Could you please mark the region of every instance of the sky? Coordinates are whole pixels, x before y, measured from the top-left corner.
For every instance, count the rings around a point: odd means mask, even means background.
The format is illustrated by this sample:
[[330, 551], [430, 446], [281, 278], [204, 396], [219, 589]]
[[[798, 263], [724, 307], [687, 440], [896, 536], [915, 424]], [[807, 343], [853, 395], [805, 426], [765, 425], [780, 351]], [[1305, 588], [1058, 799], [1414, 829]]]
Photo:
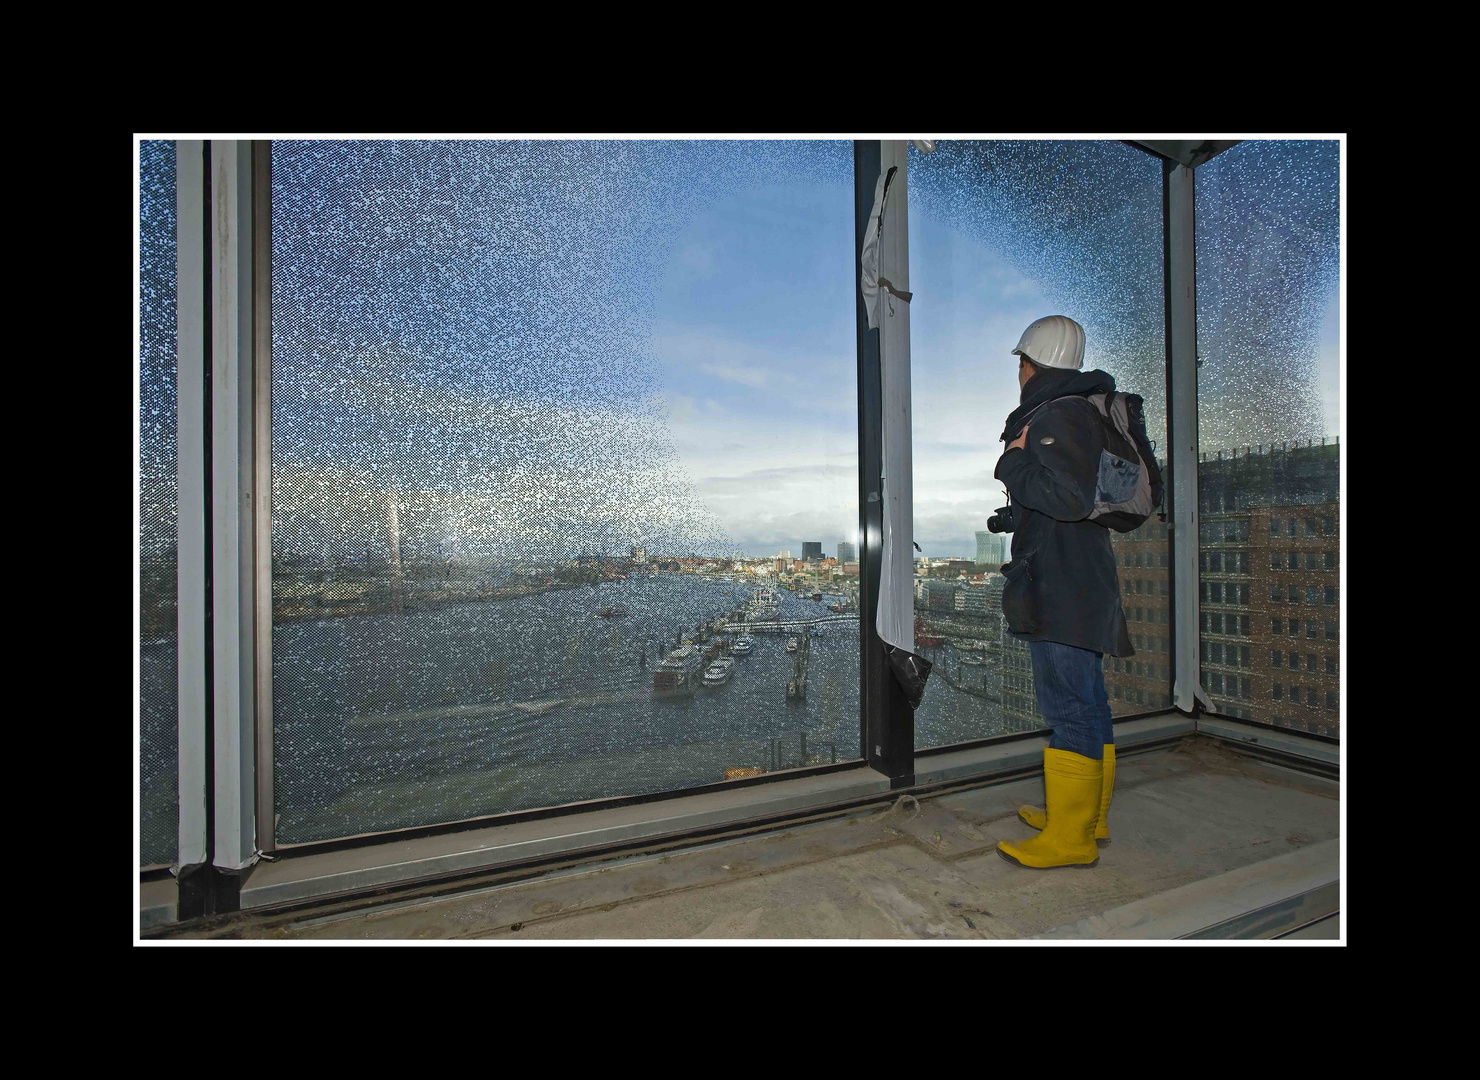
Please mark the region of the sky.
[[[1151, 438], [1164, 443], [1164, 370], [1159, 167], [1149, 158], [1117, 145], [961, 147], [929, 159], [911, 151], [910, 260], [915, 536], [925, 557], [974, 556], [976, 532], [1004, 499], [995, 471], [1003, 421], [1020, 399], [1012, 350], [1028, 323], [1048, 313], [1070, 314], [1088, 328], [1084, 367], [1110, 370], [1121, 388], [1146, 398]], [[757, 555], [819, 538], [829, 553], [856, 516], [856, 395], [852, 286], [839, 269], [852, 263], [850, 209], [836, 186], [750, 188], [694, 218], [670, 258], [657, 308], [653, 342], [670, 403], [675, 444], [702, 497], [744, 551]], [[1201, 416], [1209, 437], [1237, 440], [1337, 433], [1339, 375], [1337, 282], [1328, 271], [1334, 233], [1294, 234], [1259, 214], [1266, 208], [1319, 227], [1334, 177], [1331, 147], [1237, 147], [1204, 194], [1208, 251], [1254, 253], [1244, 265], [1199, 265], [1213, 300], [1200, 311], [1199, 352], [1206, 357]], [[1277, 399], [1246, 401], [1242, 388], [1251, 382], [1284, 393]], [[1293, 167], [1270, 172], [1271, 155]]]
[[[388, 497], [401, 500], [401, 543], [473, 555], [535, 549], [552, 554], [625, 547], [766, 555], [820, 540], [827, 555], [857, 536], [857, 404], [851, 147], [844, 142], [338, 143], [279, 141], [274, 145], [274, 540], [302, 550], [384, 545]], [[926, 556], [974, 555], [974, 534], [1003, 499], [993, 473], [1003, 420], [1018, 399], [1012, 346], [1032, 319], [1059, 312], [1087, 328], [1086, 368], [1103, 367], [1145, 398], [1153, 439], [1161, 441], [1163, 401], [1160, 168], [1150, 157], [1115, 143], [943, 143], [929, 156], [910, 150], [911, 310], [916, 536]], [[1337, 390], [1334, 147], [1320, 144], [1246, 144], [1198, 169], [1200, 414], [1207, 446], [1335, 433]], [[145, 339], [144, 383], [172, 372], [165, 331]], [[173, 233], [146, 198], [144, 240]], [[170, 439], [145, 430], [143, 458]], [[161, 492], [174, 455], [159, 450]], [[160, 293], [160, 326], [174, 305]]]
[[853, 245], [851, 191], [841, 186], [800, 184], [750, 188], [696, 215], [674, 245], [656, 300], [651, 349], [659, 361], [675, 448], [699, 496], [714, 512], [740, 551], [753, 556], [788, 550], [800, 557], [802, 541], [820, 541], [826, 554], [835, 555], [838, 541], [854, 542], [857, 524], [857, 398], [855, 308], [850, 271]]

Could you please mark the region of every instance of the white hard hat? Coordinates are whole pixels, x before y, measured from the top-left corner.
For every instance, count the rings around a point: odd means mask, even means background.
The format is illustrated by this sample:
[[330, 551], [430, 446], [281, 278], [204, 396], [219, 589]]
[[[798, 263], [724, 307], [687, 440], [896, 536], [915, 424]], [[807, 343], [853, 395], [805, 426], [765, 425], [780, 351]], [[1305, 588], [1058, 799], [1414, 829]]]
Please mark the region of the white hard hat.
[[1085, 334], [1082, 326], [1066, 316], [1052, 315], [1034, 321], [1024, 332], [1012, 354], [1025, 356], [1037, 365], [1061, 369], [1078, 370], [1082, 368], [1085, 343]]

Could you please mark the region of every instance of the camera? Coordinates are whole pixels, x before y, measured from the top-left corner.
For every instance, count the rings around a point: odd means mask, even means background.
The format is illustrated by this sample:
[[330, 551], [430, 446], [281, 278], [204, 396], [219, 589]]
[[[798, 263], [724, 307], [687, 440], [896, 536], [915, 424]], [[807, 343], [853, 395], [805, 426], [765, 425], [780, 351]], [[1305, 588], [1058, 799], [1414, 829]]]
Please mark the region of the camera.
[[992, 516], [988, 518], [987, 523], [988, 530], [994, 533], [1009, 533], [1015, 531], [1017, 524], [1016, 507], [1010, 504], [996, 510]]

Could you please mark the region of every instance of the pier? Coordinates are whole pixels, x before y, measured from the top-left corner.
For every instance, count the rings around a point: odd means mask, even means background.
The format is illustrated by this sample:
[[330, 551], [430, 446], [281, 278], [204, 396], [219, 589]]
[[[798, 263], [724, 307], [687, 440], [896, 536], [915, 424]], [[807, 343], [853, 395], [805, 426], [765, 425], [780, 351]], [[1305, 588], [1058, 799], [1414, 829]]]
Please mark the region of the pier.
[[812, 619], [753, 622], [744, 621], [727, 623], [718, 628], [723, 632], [732, 633], [750, 633], [783, 634], [806, 633], [814, 626], [858, 621], [858, 613], [850, 613], [822, 616]]

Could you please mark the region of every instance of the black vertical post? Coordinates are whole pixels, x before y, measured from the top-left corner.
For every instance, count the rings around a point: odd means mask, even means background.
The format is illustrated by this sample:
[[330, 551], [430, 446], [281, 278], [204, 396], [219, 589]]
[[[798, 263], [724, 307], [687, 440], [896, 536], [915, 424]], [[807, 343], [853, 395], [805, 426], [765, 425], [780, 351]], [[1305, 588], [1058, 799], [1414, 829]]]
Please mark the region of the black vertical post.
[[890, 778], [892, 787], [913, 786], [913, 713], [888, 664], [876, 627], [882, 560], [882, 393], [880, 355], [880, 328], [869, 329], [861, 291], [861, 257], [877, 182], [881, 169], [881, 147], [878, 140], [854, 141], [855, 247], [854, 267], [858, 349], [860, 566], [861, 736], [863, 756], [872, 767]]
[[[1176, 528], [1174, 490], [1171, 471], [1179, 466], [1174, 460], [1172, 375], [1173, 369], [1173, 352], [1170, 201], [1170, 175], [1176, 164], [1168, 159], [1162, 159], [1163, 270], [1164, 292], [1165, 404], [1167, 466], [1163, 478], [1163, 486], [1166, 521]], [[1168, 668], [1171, 678], [1168, 690], [1175, 686], [1177, 649], [1176, 559], [1169, 550], [1168, 568]], [[1173, 532], [1164, 532], [1163, 536], [1170, 547], [1173, 541]]]

